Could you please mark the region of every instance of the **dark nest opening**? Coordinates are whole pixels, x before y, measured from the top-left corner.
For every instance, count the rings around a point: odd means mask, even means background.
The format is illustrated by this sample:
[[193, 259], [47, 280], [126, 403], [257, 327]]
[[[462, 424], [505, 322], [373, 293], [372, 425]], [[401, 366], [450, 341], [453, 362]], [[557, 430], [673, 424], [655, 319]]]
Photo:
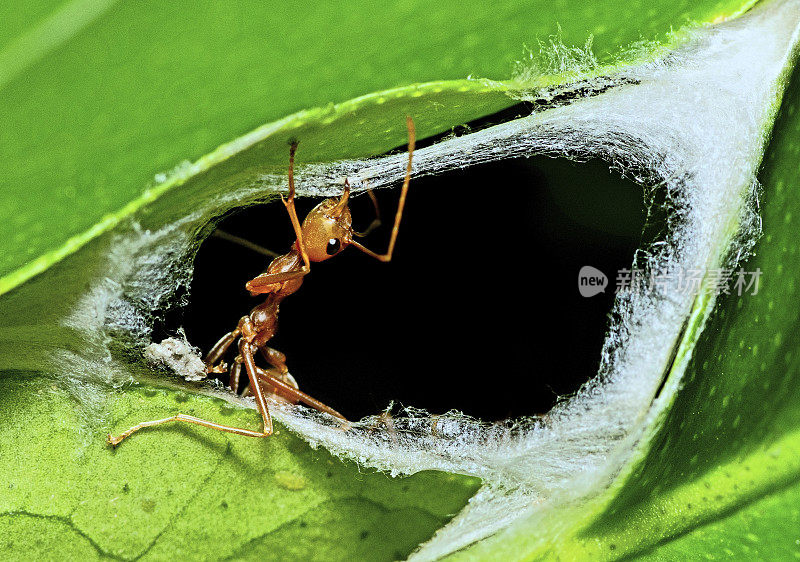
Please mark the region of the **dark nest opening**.
[[[314, 265], [302, 288], [281, 305], [279, 332], [270, 345], [287, 354], [289, 368], [301, 389], [353, 419], [380, 412], [393, 402], [441, 413], [454, 408], [488, 421], [546, 412], [560, 396], [571, 394], [596, 374], [613, 301], [617, 271], [628, 268], [640, 243], [645, 216], [641, 186], [614, 175], [602, 161], [577, 164], [564, 160], [538, 157], [499, 161], [433, 177], [413, 179], [393, 262], [384, 265], [351, 248], [327, 262]], [[197, 254], [189, 304], [181, 321], [190, 342], [205, 351], [260, 300], [248, 296], [243, 284], [264, 270], [269, 259], [217, 237], [208, 237]], [[284, 207], [277, 203], [243, 209], [222, 221], [219, 228], [283, 254], [295, 240]], [[385, 251], [399, 189], [378, 190], [385, 225], [368, 236], [364, 244], [378, 251]], [[579, 294], [578, 273], [583, 265], [595, 266], [609, 277], [606, 291], [588, 299]], [[351, 202], [356, 229], [367, 227], [374, 215], [368, 198], [359, 194]], [[300, 220], [319, 200], [299, 199]]]

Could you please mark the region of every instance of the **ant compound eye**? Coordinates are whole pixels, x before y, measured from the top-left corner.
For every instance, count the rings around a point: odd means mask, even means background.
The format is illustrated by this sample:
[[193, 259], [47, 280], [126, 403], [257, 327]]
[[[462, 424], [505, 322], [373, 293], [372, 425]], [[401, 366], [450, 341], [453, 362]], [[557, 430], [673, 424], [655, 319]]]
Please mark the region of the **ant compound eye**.
[[326, 251], [328, 255], [333, 255], [339, 252], [341, 248], [341, 243], [340, 239], [334, 238], [330, 238], [327, 245]]

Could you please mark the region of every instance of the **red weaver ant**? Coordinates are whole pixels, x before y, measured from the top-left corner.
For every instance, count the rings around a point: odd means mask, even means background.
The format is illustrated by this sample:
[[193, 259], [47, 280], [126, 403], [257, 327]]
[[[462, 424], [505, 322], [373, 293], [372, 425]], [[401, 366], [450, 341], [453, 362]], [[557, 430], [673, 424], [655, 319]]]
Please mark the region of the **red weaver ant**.
[[[361, 245], [353, 237], [363, 237], [380, 223], [377, 217], [364, 233], [354, 231], [348, 201], [350, 193], [349, 180], [345, 180], [343, 193], [339, 199], [331, 198], [325, 200], [310, 211], [301, 225], [295, 209], [294, 162], [297, 142], [291, 143], [288, 175], [289, 191], [288, 198], [280, 197], [286, 208], [297, 239], [287, 253], [272, 260], [265, 273], [247, 282], [246, 287], [252, 296], [265, 294], [266, 300], [241, 319], [235, 329], [222, 337], [206, 356], [205, 363], [207, 373], [223, 373], [230, 370], [230, 388], [237, 393], [243, 365], [249, 381], [249, 386], [263, 420], [261, 431], [227, 426], [181, 413], [167, 418], [139, 423], [115, 437], [109, 434], [106, 441], [114, 447], [140, 429], [172, 422], [185, 422], [245, 436], [266, 437], [273, 433], [273, 425], [266, 400], [266, 394], [273, 394], [292, 403], [302, 403], [346, 421], [338, 412], [299, 390], [296, 381], [288, 372], [285, 355], [266, 345], [276, 332], [279, 307], [281, 301], [298, 290], [311, 267], [311, 263], [324, 261], [338, 254], [350, 245], [383, 262], [389, 262], [392, 258], [410, 181], [415, 140], [415, 129], [412, 117], [407, 117], [408, 137], [408, 163], [387, 251], [381, 255]], [[238, 339], [238, 352], [230, 369], [222, 360], [224, 355]], [[254, 356], [257, 350], [271, 367], [266, 370], [256, 365]], [[370, 190], [370, 195], [377, 209], [376, 199]]]

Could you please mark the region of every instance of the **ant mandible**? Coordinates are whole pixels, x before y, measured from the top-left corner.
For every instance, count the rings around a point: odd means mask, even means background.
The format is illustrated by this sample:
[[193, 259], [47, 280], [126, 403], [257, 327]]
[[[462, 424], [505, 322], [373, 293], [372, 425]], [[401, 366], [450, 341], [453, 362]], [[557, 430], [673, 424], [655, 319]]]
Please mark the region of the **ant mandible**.
[[[109, 434], [106, 441], [114, 447], [138, 430], [171, 422], [184, 422], [245, 436], [266, 437], [273, 433], [273, 424], [266, 401], [267, 394], [273, 394], [292, 403], [301, 402], [316, 409], [346, 421], [343, 415], [299, 390], [297, 384], [288, 371], [284, 354], [266, 345], [276, 332], [279, 307], [281, 301], [298, 290], [311, 268], [311, 262], [322, 262], [338, 254], [350, 244], [368, 255], [383, 262], [389, 262], [392, 258], [410, 181], [415, 140], [415, 127], [411, 117], [407, 117], [408, 137], [408, 163], [387, 251], [381, 255], [363, 246], [353, 237], [363, 237], [379, 223], [378, 217], [363, 234], [354, 230], [348, 202], [350, 191], [349, 180], [345, 180], [343, 193], [339, 199], [331, 198], [325, 200], [310, 211], [301, 225], [295, 209], [294, 162], [297, 142], [291, 143], [288, 174], [289, 194], [285, 200], [281, 194], [281, 199], [287, 210], [296, 238], [289, 252], [272, 260], [265, 272], [245, 284], [251, 296], [266, 295], [266, 300], [241, 319], [234, 330], [223, 336], [207, 355], [205, 361], [207, 373], [224, 373], [229, 370], [231, 389], [237, 393], [243, 365], [249, 381], [249, 386], [263, 420], [261, 431], [223, 425], [181, 413], [167, 418], [139, 423], [115, 437]], [[238, 338], [238, 353], [230, 370], [222, 360], [224, 355]], [[264, 369], [256, 365], [254, 356], [257, 350], [271, 367]], [[371, 192], [372, 199], [377, 211], [377, 204]]]

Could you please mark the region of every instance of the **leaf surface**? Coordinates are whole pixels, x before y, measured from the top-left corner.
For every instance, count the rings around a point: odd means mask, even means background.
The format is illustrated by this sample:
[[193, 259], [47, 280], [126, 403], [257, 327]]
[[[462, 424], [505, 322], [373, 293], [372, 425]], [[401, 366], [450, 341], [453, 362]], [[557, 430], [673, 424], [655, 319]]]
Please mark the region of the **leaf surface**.
[[[6, 240], [0, 268], [0, 350], [4, 363], [0, 384], [0, 468], [8, 477], [8, 492], [0, 498], [0, 525], [11, 558], [58, 552], [75, 557], [154, 558], [293, 557], [327, 559], [395, 559], [407, 556], [462, 508], [479, 485], [473, 478], [433, 472], [395, 480], [342, 462], [286, 432], [261, 442], [182, 427], [143, 433], [113, 452], [103, 445], [105, 433], [177, 411], [249, 427], [259, 424], [256, 414], [219, 399], [175, 388], [141, 361], [141, 350], [127, 340], [131, 326], [107, 326], [108, 312], [90, 290], [109, 275], [108, 260], [120, 248], [132, 218], [144, 230], [159, 231], [197, 208], [199, 215], [179, 228], [190, 248], [224, 210], [269, 198], [275, 188], [264, 177], [284, 174], [287, 141], [301, 138], [303, 165], [374, 156], [404, 144], [404, 115], [413, 114], [423, 139], [513, 105], [508, 83], [463, 79], [467, 74], [505, 80], [523, 47], [560, 30], [565, 45], [582, 44], [590, 33], [601, 61], [624, 65], [612, 56], [640, 37], [664, 39], [669, 28], [740, 13], [750, 2], [674, 2], [643, 6], [627, 3], [623, 18], [616, 0], [576, 8], [574, 2], [465, 11], [463, 5], [410, 3], [376, 15], [360, 4], [291, 7], [195, 4], [190, 19], [181, 4], [112, 5], [58, 44], [11, 73], [8, 61], [19, 39], [48, 16], [21, 11], [0, 39], [0, 84], [5, 102], [0, 109], [0, 155], [4, 164], [0, 235]], [[618, 533], [630, 537], [621, 554], [648, 546], [631, 538], [633, 510], [643, 508], [632, 498], [629, 507], [607, 516], [624, 531], [603, 529], [599, 544]], [[691, 518], [679, 523], [653, 516], [653, 537], [670, 537], [707, 519]], [[86, 311], [87, 296], [98, 304], [99, 324], [75, 324], [75, 311]], [[149, 250], [164, 249], [156, 244], [130, 254], [135, 271]], [[154, 175], [183, 161], [195, 161], [152, 183]], [[692, 484], [699, 474], [677, 464], [676, 471]], [[766, 441], [765, 421], [760, 440], [750, 436], [753, 452]], [[684, 392], [704, 402], [706, 389]], [[241, 200], [216, 201], [231, 193], [245, 194]], [[508, 548], [518, 556], [525, 548], [510, 541]], [[715, 504], [705, 514], [725, 511]], [[119, 275], [127, 283], [136, 271]]]

